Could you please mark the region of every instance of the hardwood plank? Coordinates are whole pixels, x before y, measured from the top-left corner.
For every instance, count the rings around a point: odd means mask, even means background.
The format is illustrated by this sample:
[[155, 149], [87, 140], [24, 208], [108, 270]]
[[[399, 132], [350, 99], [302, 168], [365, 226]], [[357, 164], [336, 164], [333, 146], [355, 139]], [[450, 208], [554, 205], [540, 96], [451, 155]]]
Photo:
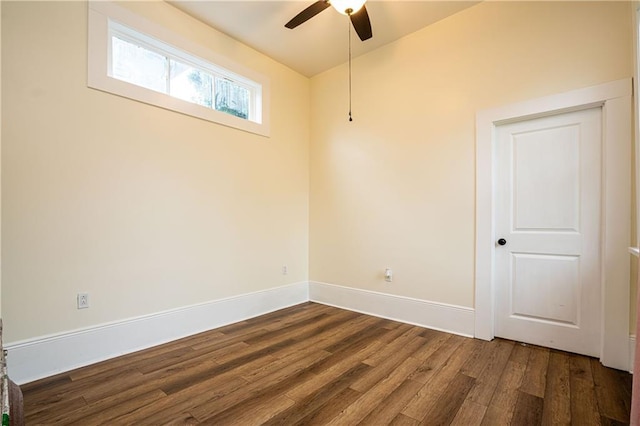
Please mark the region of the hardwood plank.
[[389, 330], [382, 328], [381, 325], [384, 320], [375, 319], [377, 320], [372, 320], [366, 325], [364, 329], [355, 331], [349, 335], [324, 349], [331, 353], [336, 354], [347, 351], [352, 351], [354, 347], [366, 345], [366, 343], [372, 339], [375, 339], [388, 333]]
[[448, 425], [452, 422], [474, 384], [476, 379], [458, 373], [438, 399], [435, 404], [427, 414], [421, 424], [437, 426], [440, 425]]
[[[330, 353], [318, 347], [331, 345], [350, 333], [344, 321], [349, 318], [353, 319], [353, 315], [345, 316], [340, 314], [335, 316], [338, 320], [327, 323], [321, 322], [316, 324], [317, 328], [312, 329], [305, 333], [304, 340], [297, 336], [295, 338], [296, 342], [282, 351], [275, 352], [269, 355], [274, 358], [272, 362], [244, 373], [243, 377], [250, 381], [254, 381], [260, 378], [270, 374], [282, 367], [305, 358], [310, 353], [317, 355]], [[346, 324], [359, 325], [364, 321], [350, 320]], [[359, 320], [367, 319], [360, 316]]]
[[475, 385], [470, 394], [471, 400], [481, 405], [488, 406], [494, 393], [501, 375], [514, 347], [514, 342], [507, 341], [502, 339], [495, 339], [496, 344], [488, 355], [488, 360], [483, 370], [478, 377]]
[[570, 397], [569, 368], [569, 355], [553, 350], [550, 354], [545, 395], [545, 402], [543, 412], [542, 424], [547, 425], [569, 425], [571, 422]]
[[172, 382], [162, 386], [162, 390], [169, 394], [177, 392], [212, 377], [246, 364], [257, 361], [264, 366], [264, 362], [260, 362], [272, 353], [291, 345], [294, 341], [289, 340], [278, 342], [269, 346], [263, 347], [256, 351], [245, 353], [244, 351], [239, 357], [229, 359], [225, 357], [225, 362], [214, 367], [204, 370], [201, 374], [195, 375], [192, 374], [180, 380], [172, 380]]
[[471, 354], [465, 363], [461, 368], [461, 373], [473, 378], [478, 378], [488, 362], [494, 346], [490, 342], [480, 341], [480, 342]]
[[[189, 413], [179, 413], [177, 414], [167, 413], [163, 424], [167, 426], [179, 426], [177, 425], [183, 426], [194, 425], [201, 424]], [[148, 423], [145, 421], [139, 424], [143, 425], [148, 424], [150, 425], [154, 423]]]
[[233, 344], [236, 344], [250, 338], [270, 332], [264, 328], [254, 324], [252, 326], [253, 330], [247, 331], [247, 333], [227, 334], [221, 333], [214, 338], [207, 340], [203, 340], [189, 344], [193, 350], [198, 351], [199, 354], [205, 353], [209, 353]]
[[[165, 398], [166, 394], [159, 390], [154, 390], [144, 394], [136, 394], [129, 397], [121, 396], [115, 397], [111, 399], [105, 399], [101, 404], [87, 406], [86, 412], [77, 419], [84, 425], [102, 425], [110, 423], [112, 419], [121, 415], [134, 411], [139, 407], [151, 404]], [[53, 419], [53, 424], [59, 424], [63, 419], [58, 417]], [[69, 416], [64, 416], [66, 422]]]
[[547, 372], [549, 360], [549, 349], [536, 347], [533, 347], [530, 356], [522, 386], [520, 390], [540, 398], [544, 398], [547, 376]]
[[87, 406], [87, 404], [83, 397], [75, 397], [77, 398], [59, 399], [54, 402], [50, 401], [48, 402], [44, 402], [37, 406], [31, 405], [25, 408], [25, 420], [27, 424], [35, 423], [36, 421], [42, 422], [52, 418], [58, 414], [60, 409], [62, 409], [66, 412], [72, 412], [77, 411]]
[[[390, 345], [394, 351], [387, 354], [386, 359], [357, 381], [351, 385], [351, 388], [360, 392], [365, 392], [390, 374], [420, 347], [424, 344], [424, 338], [416, 335], [412, 341], [408, 342], [402, 341], [402, 346]], [[386, 346], [384, 350], [378, 352], [384, 352], [390, 346]], [[416, 361], [421, 362], [417, 358]], [[367, 363], [367, 359], [363, 362]]]
[[580, 356], [575, 356], [570, 356], [569, 362], [570, 377], [583, 380], [593, 383], [593, 376], [591, 368], [591, 363], [589, 358]]
[[378, 337], [385, 334], [387, 330], [380, 328], [374, 328], [373, 326], [365, 330], [361, 331], [358, 336], [350, 336], [342, 341], [323, 349], [333, 353], [332, 355], [326, 358], [315, 366], [311, 371], [315, 373], [319, 373], [348, 358], [353, 354], [367, 347], [372, 343], [376, 341]]
[[[456, 347], [456, 350], [452, 352], [447, 351], [449, 357], [441, 362], [436, 370], [432, 370], [427, 381], [415, 396], [403, 410], [402, 413], [421, 422], [427, 415], [439, 402], [441, 396], [448, 386], [457, 376], [461, 367], [466, 361], [468, 354], [472, 352], [478, 343], [472, 339], [459, 337], [462, 339]], [[422, 382], [423, 374], [417, 375], [414, 373], [408, 378]], [[419, 368], [424, 367], [423, 363]]]
[[250, 383], [246, 386], [219, 399], [214, 400], [194, 408], [190, 411], [195, 417], [201, 421], [206, 421], [223, 413], [224, 417], [242, 409], [243, 404], [249, 400], [258, 400], [270, 397], [272, 395], [282, 394], [286, 396], [289, 401], [294, 399], [286, 395], [286, 391], [299, 382], [308, 383], [315, 375], [309, 370], [318, 363], [310, 363], [304, 366], [296, 365], [289, 365], [258, 381]]
[[415, 345], [415, 341], [420, 342], [419, 346], [426, 343], [426, 339], [420, 336], [420, 330], [415, 327], [410, 327], [404, 332], [391, 339], [386, 338], [394, 332], [385, 333], [379, 340], [385, 344], [384, 349], [375, 353], [364, 361], [364, 363], [375, 366], [387, 361], [389, 357], [393, 356], [400, 350], [408, 345]]
[[518, 361], [518, 354], [522, 353], [514, 348], [512, 355], [505, 368], [501, 376], [482, 422], [483, 425], [510, 424], [512, 419], [516, 404], [519, 394], [518, 390], [520, 387], [525, 373], [526, 365]]
[[[473, 402], [470, 398], [466, 398], [460, 407], [456, 415], [451, 424], [453, 426], [477, 426], [481, 424], [487, 409], [487, 407]], [[526, 423], [514, 423], [514, 425], [525, 425]]]
[[144, 376], [136, 370], [126, 370], [121, 372], [109, 371], [110, 374], [99, 375], [99, 377], [93, 376], [85, 381], [72, 382], [74, 386], [64, 389], [62, 394], [65, 399], [71, 397], [81, 396], [90, 404], [93, 402], [123, 391], [138, 384], [144, 384], [145, 380]]
[[519, 391], [518, 400], [517, 400], [512, 419], [512, 424], [517, 425], [528, 425], [533, 426], [542, 424], [543, 398], [535, 396], [525, 392]]
[[322, 360], [331, 355], [330, 353], [324, 350], [319, 350], [315, 347], [311, 346], [304, 349], [295, 351], [287, 356], [279, 358], [273, 357], [272, 361], [257, 368], [254, 368], [241, 374], [242, 377], [249, 382], [254, 382], [275, 373], [280, 370], [289, 366], [298, 364], [303, 365], [313, 364]]
[[530, 356], [532, 350], [530, 346], [526, 344], [522, 343], [516, 343], [510, 355], [509, 362], [512, 362], [522, 364], [525, 368], [528, 364]]
[[628, 426], [630, 422], [622, 422], [612, 419], [609, 418], [605, 416], [601, 416], [600, 421], [601, 425], [604, 426]]
[[200, 383], [193, 387], [180, 392], [169, 395], [153, 404], [142, 406], [128, 413], [121, 415], [114, 419], [114, 424], [140, 424], [140, 423], [152, 425], [162, 424], [176, 413], [188, 412], [189, 416], [193, 417], [189, 410], [194, 408], [220, 398], [231, 393], [236, 391], [247, 383], [243, 379], [239, 378], [229, 377], [229, 375], [221, 375]]
[[627, 396], [624, 386], [621, 386], [621, 377], [617, 371], [604, 367], [598, 360], [592, 359], [590, 360], [599, 410], [601, 415], [613, 420], [624, 422], [628, 422], [630, 414], [630, 400]]
[[268, 331], [261, 335], [253, 337], [248, 339], [244, 339], [243, 342], [249, 345], [259, 344], [265, 342], [271, 342], [275, 339], [285, 340], [293, 337], [296, 335], [308, 330], [309, 326], [313, 326], [314, 329], [319, 322], [331, 320], [331, 317], [326, 313], [321, 313], [293, 323], [284, 325], [280, 328], [274, 329], [264, 329]]
[[433, 355], [436, 351], [440, 349], [445, 342], [452, 336], [446, 333], [437, 331], [429, 330], [434, 332], [432, 333], [421, 333], [421, 336], [426, 339], [425, 345], [417, 350], [412, 356], [413, 357], [424, 361]]
[[306, 332], [296, 335], [294, 339], [303, 342], [310, 340], [319, 340], [326, 341], [328, 340], [337, 341], [338, 336], [345, 336], [351, 332], [352, 332], [352, 327], [364, 323], [368, 323], [373, 320], [365, 316], [359, 315], [356, 313], [347, 311], [332, 315], [328, 321], [322, 324], [317, 324]]
[[144, 374], [148, 374], [160, 371], [164, 371], [177, 365], [183, 363], [185, 359], [189, 359], [190, 363], [204, 362], [208, 360], [230, 354], [235, 354], [249, 347], [245, 342], [238, 342], [215, 349], [210, 348], [195, 350], [191, 348], [191, 352], [185, 352], [177, 355], [174, 353], [169, 354], [165, 357], [155, 357], [149, 360], [142, 365], [135, 368], [140, 372]]
[[589, 359], [583, 357], [571, 356], [569, 363], [570, 367], [570, 398], [571, 420], [572, 424], [597, 425], [600, 421], [600, 417], [593, 378]]
[[337, 416], [341, 412], [361, 397], [361, 393], [357, 392], [350, 388], [346, 388], [341, 392], [321, 406], [320, 408], [306, 416], [298, 423], [301, 425], [311, 426], [320, 425], [326, 425], [329, 421]]
[[401, 365], [350, 405], [328, 423], [328, 425], [334, 425], [357, 424], [387, 398], [395, 389], [399, 387], [418, 366], [420, 361], [413, 358], [407, 358]]
[[222, 365], [231, 362], [235, 362], [242, 359], [252, 359], [260, 356], [264, 353], [273, 354], [298, 342], [289, 334], [294, 333], [290, 331], [287, 335], [275, 336], [274, 339], [262, 340], [253, 344], [249, 344], [235, 351], [223, 353], [216, 355], [216, 362]]
[[[284, 372], [278, 372], [277, 379], [270, 376], [258, 382], [250, 383], [245, 386], [240, 388], [221, 397], [207, 401], [189, 410], [200, 422], [216, 424], [211, 419], [219, 416], [223, 419], [241, 412], [244, 405], [252, 401], [265, 402], [268, 404], [269, 398], [275, 395], [281, 395], [285, 397], [284, 401], [290, 401], [296, 403], [286, 395], [285, 390], [294, 384], [300, 381], [307, 381], [313, 375], [306, 370], [288, 370]], [[291, 405], [288, 404], [284, 409], [288, 408]]]
[[416, 426], [420, 424], [420, 422], [405, 415], [401, 413], [400, 413], [391, 421], [390, 426]]
[[432, 356], [427, 357], [419, 367], [412, 375], [410, 379], [423, 383], [427, 383], [440, 369], [456, 351], [465, 339], [459, 336], [450, 335], [444, 343], [434, 352]]
[[95, 405], [86, 405], [76, 410], [68, 412], [60, 410], [46, 418], [39, 418], [38, 423], [50, 424], [75, 423], [86, 425], [96, 425], [108, 423], [113, 418], [154, 402], [160, 400], [167, 395], [158, 390], [154, 390], [150, 392], [125, 398], [121, 398], [115, 395], [111, 398]]
[[328, 383], [309, 396], [297, 401], [294, 406], [272, 418], [265, 424], [270, 425], [295, 424], [299, 422], [303, 419], [307, 421], [315, 417], [314, 412], [321, 410], [326, 404], [337, 396], [343, 393], [352, 383], [371, 369], [368, 365], [361, 363], [355, 366], [340, 376], [334, 381]]
[[274, 416], [295, 404], [295, 402], [284, 395], [280, 394], [271, 395], [264, 393], [257, 397], [249, 399], [240, 404], [223, 411], [220, 413], [206, 419], [206, 423], [218, 425], [245, 425], [262, 424]]
[[603, 367], [598, 361], [590, 358], [499, 339], [490, 342], [475, 340], [313, 303], [306, 303], [69, 372], [22, 386], [27, 424], [126, 424], [145, 425], [174, 424], [372, 424], [452, 424], [459, 425], [498, 424], [528, 425], [549, 424], [626, 424], [629, 420], [631, 378], [629, 374]]
[[570, 377], [570, 383], [571, 395], [570, 400], [571, 424], [590, 425], [594, 425], [599, 423], [600, 414], [598, 408], [593, 382], [577, 377]]
[[411, 380], [406, 380], [385, 399], [383, 404], [380, 404], [363, 419], [358, 423], [362, 426], [376, 424], [389, 424], [398, 416], [406, 405], [415, 395], [424, 384]]
[[272, 312], [273, 317], [263, 316], [251, 319], [257, 323], [261, 323], [264, 329], [269, 330], [277, 330], [314, 315], [325, 314], [335, 316], [335, 309], [329, 306], [310, 302], [305, 304], [307, 306], [295, 305], [301, 307], [301, 309], [297, 311], [290, 311], [289, 308]]
[[287, 391], [288, 396], [295, 400], [300, 400], [312, 394], [327, 384], [333, 381], [351, 369], [354, 363], [358, 363], [375, 351], [380, 349], [382, 345], [379, 341], [374, 340], [367, 346], [351, 354], [325, 370], [315, 373], [311, 380], [297, 384]]
[[196, 341], [204, 339], [209, 341], [223, 335], [215, 330], [205, 332], [157, 346], [127, 354], [74, 370], [67, 373], [73, 381], [85, 380], [91, 377], [98, 379], [98, 376], [112, 375], [114, 371], [119, 372], [126, 370], [133, 370], [147, 364], [150, 360], [163, 358], [172, 354], [183, 353], [186, 357], [193, 349], [190, 345]]

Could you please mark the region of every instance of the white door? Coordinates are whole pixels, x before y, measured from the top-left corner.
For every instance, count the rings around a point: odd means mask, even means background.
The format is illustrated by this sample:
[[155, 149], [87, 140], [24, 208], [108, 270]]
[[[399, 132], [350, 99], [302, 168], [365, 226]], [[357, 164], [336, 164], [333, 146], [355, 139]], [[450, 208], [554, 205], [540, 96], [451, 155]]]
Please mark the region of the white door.
[[496, 128], [496, 173], [495, 240], [496, 336], [592, 356], [600, 356], [601, 276], [600, 261], [602, 109], [594, 108], [501, 125]]

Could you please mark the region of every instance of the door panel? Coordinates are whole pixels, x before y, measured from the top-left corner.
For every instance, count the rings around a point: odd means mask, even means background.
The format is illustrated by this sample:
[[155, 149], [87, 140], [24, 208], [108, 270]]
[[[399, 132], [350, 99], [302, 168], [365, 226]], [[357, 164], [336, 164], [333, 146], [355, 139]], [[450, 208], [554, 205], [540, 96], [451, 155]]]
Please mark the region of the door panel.
[[579, 128], [576, 124], [552, 129], [532, 130], [512, 135], [514, 195], [514, 230], [519, 231], [533, 230], [558, 231], [578, 231], [579, 217]]
[[594, 356], [600, 353], [600, 235], [601, 153], [602, 137], [600, 108], [586, 110], [527, 120], [499, 126], [496, 133], [496, 240], [503, 237], [507, 242], [504, 246], [496, 245], [495, 259], [496, 275], [496, 336]]
[[579, 289], [579, 256], [563, 256], [513, 253], [512, 257], [513, 261], [512, 268], [513, 273], [511, 309], [512, 315], [517, 317], [546, 320], [558, 324], [578, 325]]

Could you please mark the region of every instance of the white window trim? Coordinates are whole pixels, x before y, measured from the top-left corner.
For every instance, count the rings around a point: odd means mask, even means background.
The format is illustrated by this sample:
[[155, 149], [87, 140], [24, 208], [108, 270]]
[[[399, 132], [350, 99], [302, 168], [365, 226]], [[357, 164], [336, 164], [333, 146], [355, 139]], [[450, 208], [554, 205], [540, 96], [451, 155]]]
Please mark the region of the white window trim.
[[[181, 36], [160, 25], [149, 21], [122, 7], [110, 2], [90, 1], [88, 13], [88, 83], [89, 87], [209, 121], [267, 137], [270, 137], [270, 114], [269, 107], [270, 87], [268, 78]], [[262, 108], [249, 120], [179, 99], [116, 79], [109, 76], [109, 24], [110, 20], [152, 37], [210, 63], [261, 85], [261, 93], [256, 93], [256, 102], [261, 103]]]

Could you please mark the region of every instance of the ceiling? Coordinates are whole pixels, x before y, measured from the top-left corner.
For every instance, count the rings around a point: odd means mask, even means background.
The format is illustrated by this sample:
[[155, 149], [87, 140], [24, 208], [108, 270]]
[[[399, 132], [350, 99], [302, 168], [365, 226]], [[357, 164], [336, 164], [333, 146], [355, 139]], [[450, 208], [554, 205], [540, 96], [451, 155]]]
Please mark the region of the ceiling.
[[[348, 18], [330, 7], [293, 30], [285, 28], [284, 24], [316, 0], [274, 1], [269, 0], [255, 1], [205, 1], [169, 0], [171, 4], [195, 18], [259, 51], [306, 76], [310, 77], [348, 61]], [[382, 46], [478, 3], [477, 1], [427, 1], [369, 0], [366, 5], [373, 29], [373, 37], [363, 43], [352, 30], [352, 55], [356, 57]]]

